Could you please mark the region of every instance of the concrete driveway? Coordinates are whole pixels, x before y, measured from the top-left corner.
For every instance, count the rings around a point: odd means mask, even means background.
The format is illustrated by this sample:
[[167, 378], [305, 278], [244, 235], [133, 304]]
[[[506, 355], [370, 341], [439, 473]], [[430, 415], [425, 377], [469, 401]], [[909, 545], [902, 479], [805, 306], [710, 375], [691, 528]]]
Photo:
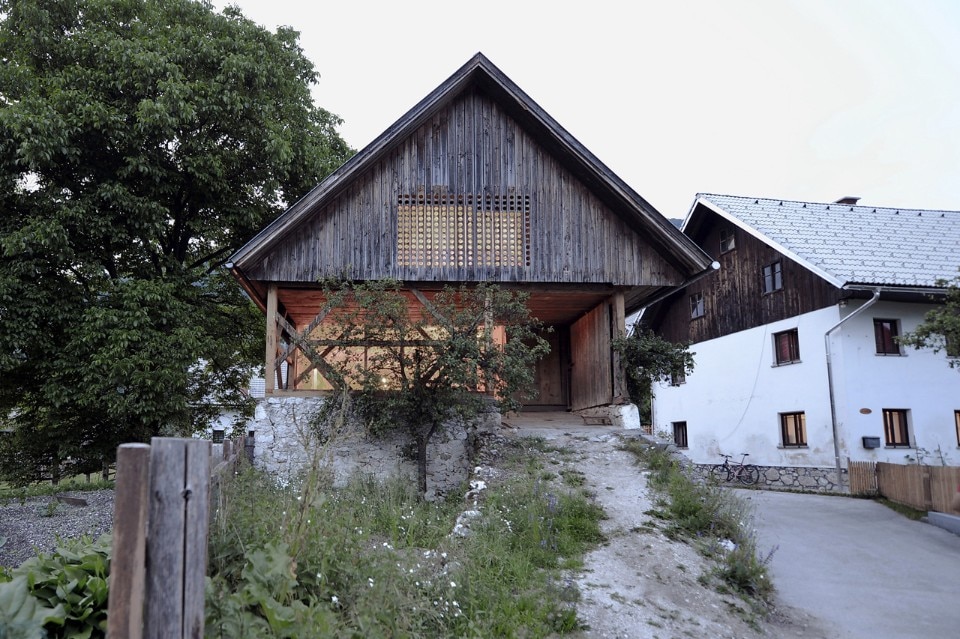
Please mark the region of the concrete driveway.
[[937, 527], [906, 518], [875, 502], [851, 498], [777, 492], [740, 490], [741, 496], [755, 506], [755, 522], [761, 554], [777, 545], [770, 566], [780, 601], [819, 617], [843, 639], [923, 639], [960, 637], [960, 537]]

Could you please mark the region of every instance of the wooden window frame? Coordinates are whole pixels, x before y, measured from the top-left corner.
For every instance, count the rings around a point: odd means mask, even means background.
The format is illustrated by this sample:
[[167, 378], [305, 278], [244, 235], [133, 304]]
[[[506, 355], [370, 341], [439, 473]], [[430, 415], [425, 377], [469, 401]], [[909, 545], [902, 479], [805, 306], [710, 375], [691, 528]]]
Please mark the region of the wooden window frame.
[[673, 441], [675, 446], [680, 449], [688, 449], [688, 440], [687, 421], [678, 421], [676, 422], [672, 422], [673, 434]]
[[[779, 332], [773, 334], [774, 346], [774, 361], [776, 366], [800, 363], [799, 336], [798, 329], [792, 329]], [[785, 354], [782, 349], [782, 344], [785, 348]]]
[[883, 408], [882, 412], [885, 442], [885, 446], [889, 448], [912, 448], [910, 441], [909, 414], [909, 409], [891, 409]]
[[719, 250], [721, 255], [732, 251], [736, 249], [736, 237], [735, 230], [730, 228], [721, 228], [719, 232]]
[[794, 411], [796, 412], [779, 413], [781, 448], [808, 448], [805, 418], [805, 413], [802, 411]]
[[690, 315], [691, 319], [697, 319], [705, 316], [705, 301], [702, 291], [689, 295], [690, 305]]
[[903, 354], [896, 340], [900, 333], [899, 328], [899, 320], [893, 319], [874, 318], [873, 320], [876, 354], [880, 356], [899, 356]]
[[957, 444], [958, 448], [960, 448], [960, 410], [954, 410], [955, 424], [956, 436]]
[[768, 295], [774, 293], [783, 289], [783, 279], [782, 260], [778, 259], [762, 267], [761, 274], [763, 295]]
[[679, 386], [682, 384], [686, 383], [686, 370], [682, 367], [671, 370], [669, 380], [671, 386]]

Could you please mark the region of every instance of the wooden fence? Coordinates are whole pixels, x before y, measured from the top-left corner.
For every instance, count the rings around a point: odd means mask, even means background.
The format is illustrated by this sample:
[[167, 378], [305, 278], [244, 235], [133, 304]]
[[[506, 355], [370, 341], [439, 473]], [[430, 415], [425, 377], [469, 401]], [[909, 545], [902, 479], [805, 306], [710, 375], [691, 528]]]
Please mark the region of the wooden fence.
[[124, 444], [118, 448], [114, 514], [113, 540], [108, 607], [108, 636], [112, 639], [201, 639], [204, 634], [204, 585], [211, 486], [234, 465], [244, 448], [230, 441], [214, 445], [203, 439], [153, 438], [150, 444]]
[[921, 510], [951, 513], [952, 501], [960, 483], [960, 467], [913, 465], [901, 465], [883, 462], [848, 462], [850, 489], [852, 495], [878, 494], [888, 499]]

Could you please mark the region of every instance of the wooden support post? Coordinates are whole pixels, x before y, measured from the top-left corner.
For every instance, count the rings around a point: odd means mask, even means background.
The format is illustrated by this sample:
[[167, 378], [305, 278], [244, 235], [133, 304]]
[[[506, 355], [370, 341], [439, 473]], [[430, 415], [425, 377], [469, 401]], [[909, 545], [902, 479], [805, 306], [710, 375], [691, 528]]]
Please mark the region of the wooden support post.
[[278, 308], [277, 289], [276, 284], [269, 284], [267, 292], [266, 329], [265, 364], [265, 393], [270, 394], [275, 390], [277, 349], [277, 312]]
[[[621, 338], [626, 335], [625, 316], [625, 302], [623, 293], [617, 293], [612, 296], [609, 308], [612, 315], [610, 319], [611, 333], [611, 339]], [[618, 352], [612, 350], [612, 369], [613, 375], [612, 394], [614, 402], [623, 400], [626, 394], [626, 385], [625, 381], [626, 373], [624, 364]]]
[[113, 541], [109, 591], [107, 635], [113, 639], [141, 639], [143, 628], [147, 505], [149, 497], [149, 472], [150, 446], [143, 444], [124, 444], [118, 448], [114, 508]]
[[147, 541], [147, 564], [145, 629], [147, 639], [202, 639], [204, 632], [204, 579], [206, 571], [206, 546], [208, 527], [210, 442], [196, 439], [153, 438], [151, 442], [150, 475], [150, 494]]

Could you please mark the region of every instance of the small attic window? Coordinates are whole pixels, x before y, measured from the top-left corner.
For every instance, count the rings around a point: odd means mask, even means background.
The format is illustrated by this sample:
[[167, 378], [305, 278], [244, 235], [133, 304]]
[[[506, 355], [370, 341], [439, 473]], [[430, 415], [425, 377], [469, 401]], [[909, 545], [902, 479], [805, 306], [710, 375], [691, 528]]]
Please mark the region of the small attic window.
[[401, 195], [398, 199], [397, 250], [397, 262], [399, 266], [422, 267], [522, 267], [530, 265], [530, 199], [528, 195], [505, 195], [426, 193], [422, 192], [414, 195]]
[[735, 241], [735, 234], [732, 228], [722, 228], [720, 231], [720, 253], [723, 254], [733, 250], [736, 248]]

